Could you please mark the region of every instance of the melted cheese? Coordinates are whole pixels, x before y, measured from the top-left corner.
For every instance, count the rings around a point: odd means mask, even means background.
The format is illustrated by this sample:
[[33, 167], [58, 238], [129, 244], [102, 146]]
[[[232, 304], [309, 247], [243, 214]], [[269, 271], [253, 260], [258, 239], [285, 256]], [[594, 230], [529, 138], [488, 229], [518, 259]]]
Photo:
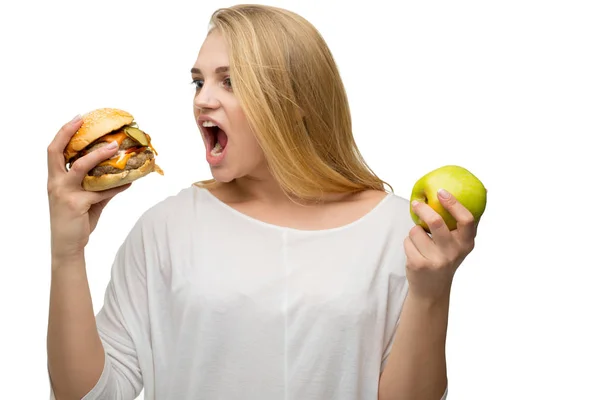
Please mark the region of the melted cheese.
[[102, 138], [102, 141], [109, 143], [113, 141], [117, 142], [120, 147], [122, 143], [127, 137], [128, 137], [124, 131], [120, 130], [115, 133], [106, 135]]
[[[108, 165], [119, 169], [124, 170], [126, 166], [129, 159], [142, 149], [130, 148], [126, 150], [119, 150], [118, 153], [109, 159], [102, 162], [97, 166]], [[115, 140], [120, 147], [122, 143], [129, 136], [122, 130], [120, 130], [115, 133], [107, 135], [103, 137], [103, 141], [109, 143]], [[153, 151], [155, 155], [159, 155], [149, 142], [149, 148]], [[146, 135], [150, 143], [150, 137], [146, 134]], [[161, 176], [162, 174], [160, 170]]]
[[99, 164], [99, 166], [108, 165], [123, 170], [126, 166], [127, 162], [132, 156], [136, 154], [137, 153], [133, 152], [126, 153], [123, 151], [119, 151], [119, 153], [110, 159], [106, 160]]

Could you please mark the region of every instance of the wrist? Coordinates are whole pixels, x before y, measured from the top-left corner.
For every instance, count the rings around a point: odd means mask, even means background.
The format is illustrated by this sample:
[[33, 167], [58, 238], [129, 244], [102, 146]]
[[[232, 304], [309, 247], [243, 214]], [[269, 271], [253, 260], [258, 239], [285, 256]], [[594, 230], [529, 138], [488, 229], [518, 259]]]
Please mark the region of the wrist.
[[53, 251], [51, 255], [51, 265], [52, 271], [56, 271], [58, 269], [83, 267], [85, 264], [84, 250], [73, 252], [57, 252]]
[[449, 308], [450, 298], [450, 290], [446, 291], [438, 296], [421, 296], [411, 292], [409, 287], [409, 290], [406, 301], [414, 306], [423, 310], [446, 310]]

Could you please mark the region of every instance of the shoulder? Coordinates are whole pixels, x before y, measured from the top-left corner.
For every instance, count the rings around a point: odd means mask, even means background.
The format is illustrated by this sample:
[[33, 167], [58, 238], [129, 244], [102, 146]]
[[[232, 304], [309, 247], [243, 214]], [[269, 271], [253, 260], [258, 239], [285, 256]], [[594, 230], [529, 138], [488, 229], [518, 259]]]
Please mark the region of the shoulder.
[[414, 223], [410, 214], [409, 200], [392, 192], [374, 191], [370, 191], [361, 193], [360, 197], [356, 197], [354, 203], [359, 212], [354, 215], [361, 215], [352, 225], [358, 228], [362, 235], [370, 236], [371, 240], [384, 242], [402, 240], [407, 236]]
[[207, 198], [205, 191], [193, 185], [181, 189], [177, 192], [166, 197], [156, 203], [144, 211], [137, 220], [136, 226], [142, 229], [147, 228], [155, 229], [158, 227], [169, 225], [183, 221], [188, 221], [196, 215], [198, 211], [204, 209]]
[[379, 218], [383, 218], [389, 220], [392, 225], [403, 231], [407, 232], [415, 225], [410, 214], [410, 203], [408, 199], [392, 192], [389, 192], [381, 201], [377, 207], [382, 209], [379, 214]]
[[394, 193], [388, 193], [388, 199], [391, 205], [390, 207], [396, 212], [404, 217], [408, 217], [410, 221], [410, 203], [408, 199]]
[[364, 203], [370, 207], [375, 208], [387, 205], [390, 209], [399, 211], [401, 210], [409, 210], [409, 200], [392, 192], [377, 190], [366, 190], [356, 195], [352, 200]]
[[176, 214], [184, 208], [189, 205], [190, 199], [192, 195], [190, 186], [179, 190], [179, 192], [169, 195], [156, 203], [149, 208], [141, 215], [140, 219], [144, 221], [151, 221], [153, 220], [167, 218]]

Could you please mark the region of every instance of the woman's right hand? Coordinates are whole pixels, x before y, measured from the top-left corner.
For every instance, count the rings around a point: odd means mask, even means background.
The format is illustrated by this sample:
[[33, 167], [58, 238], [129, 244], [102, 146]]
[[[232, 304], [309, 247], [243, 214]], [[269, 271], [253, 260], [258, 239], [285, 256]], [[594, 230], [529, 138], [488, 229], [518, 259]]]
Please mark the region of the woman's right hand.
[[114, 147], [108, 145], [95, 150], [77, 160], [67, 171], [65, 158], [63, 152], [72, 137], [83, 123], [79, 116], [61, 128], [48, 148], [48, 194], [50, 214], [52, 261], [67, 260], [83, 255], [84, 249], [88, 242], [90, 234], [94, 230], [103, 209], [115, 195], [127, 189], [131, 184], [99, 192], [85, 191], [82, 186], [83, 179], [90, 170], [101, 162], [113, 156], [118, 150], [118, 146]]

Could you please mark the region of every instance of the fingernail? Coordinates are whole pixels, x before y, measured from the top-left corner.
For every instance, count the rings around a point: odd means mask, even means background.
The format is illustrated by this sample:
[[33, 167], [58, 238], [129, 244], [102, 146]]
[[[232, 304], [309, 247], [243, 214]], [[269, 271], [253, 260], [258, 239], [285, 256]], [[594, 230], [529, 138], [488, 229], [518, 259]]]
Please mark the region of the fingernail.
[[415, 207], [420, 203], [416, 200], [413, 200], [411, 204], [414, 208]]
[[106, 147], [108, 150], [112, 150], [118, 147], [118, 143], [115, 141], [113, 141], [109, 143]]
[[442, 188], [438, 190], [438, 192], [441, 198], [445, 199], [449, 199], [451, 194], [444, 189]]
[[77, 114], [72, 120], [71, 122], [73, 123], [78, 122], [82, 118], [80, 114]]

